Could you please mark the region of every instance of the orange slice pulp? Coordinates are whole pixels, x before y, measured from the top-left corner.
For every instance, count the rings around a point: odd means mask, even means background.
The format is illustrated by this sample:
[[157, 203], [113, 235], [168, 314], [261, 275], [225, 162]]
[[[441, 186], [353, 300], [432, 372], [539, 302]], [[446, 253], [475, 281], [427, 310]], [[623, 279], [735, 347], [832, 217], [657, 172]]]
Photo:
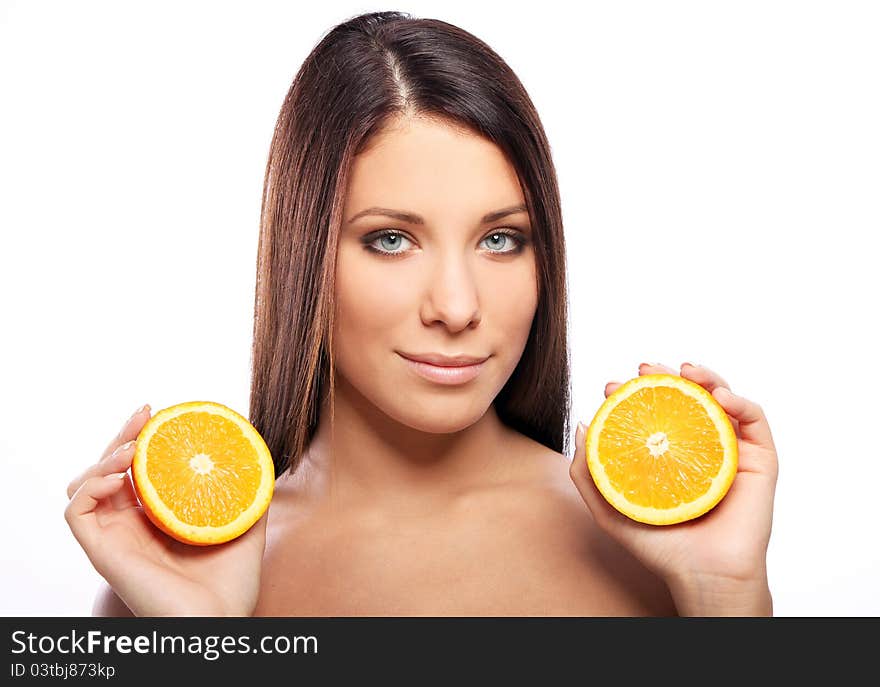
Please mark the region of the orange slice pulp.
[[274, 489], [274, 467], [270, 452], [261, 436], [248, 420], [224, 405], [207, 401], [196, 401], [174, 405], [157, 412], [144, 426], [138, 436], [132, 464], [132, 475], [134, 487], [146, 515], [158, 528], [178, 540], [193, 545], [219, 544], [234, 539], [248, 530], [268, 508]]
[[606, 500], [621, 513], [640, 522], [657, 525], [674, 524], [696, 518], [713, 508], [729, 490], [737, 471], [738, 458], [737, 437], [726, 412], [707, 390], [696, 383], [676, 375], [650, 374], [628, 380], [606, 398], [590, 424], [585, 440], [587, 463], [594, 482]]

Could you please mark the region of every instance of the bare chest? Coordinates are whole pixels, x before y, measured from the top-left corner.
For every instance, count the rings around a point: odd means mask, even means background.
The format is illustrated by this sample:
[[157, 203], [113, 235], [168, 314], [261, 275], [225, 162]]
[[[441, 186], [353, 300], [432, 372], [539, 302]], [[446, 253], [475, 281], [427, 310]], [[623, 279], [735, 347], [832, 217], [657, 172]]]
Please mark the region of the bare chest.
[[569, 530], [548, 530], [545, 523], [486, 518], [479, 520], [414, 520], [342, 526], [333, 522], [295, 527], [269, 528], [256, 616], [358, 616], [641, 615], [652, 612], [643, 597], [625, 581], [591, 544]]

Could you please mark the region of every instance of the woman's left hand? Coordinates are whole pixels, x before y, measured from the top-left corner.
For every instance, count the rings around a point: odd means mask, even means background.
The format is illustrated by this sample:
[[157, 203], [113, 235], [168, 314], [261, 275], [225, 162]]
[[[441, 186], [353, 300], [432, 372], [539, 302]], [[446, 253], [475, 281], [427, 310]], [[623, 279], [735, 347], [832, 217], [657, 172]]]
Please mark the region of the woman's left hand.
[[[771, 615], [773, 609], [766, 576], [766, 553], [770, 535], [778, 464], [771, 431], [762, 409], [757, 403], [733, 394], [728, 383], [716, 373], [703, 366], [694, 367], [684, 363], [679, 375], [694, 382], [710, 392], [728, 414], [737, 436], [738, 450], [738, 472], [727, 494], [712, 510], [695, 519], [673, 525], [656, 526], [637, 522], [620, 513], [607, 502], [592, 481], [583, 445], [587, 427], [577, 442], [570, 475], [598, 525], [667, 583], [680, 615]], [[638, 374], [679, 374], [663, 365], [642, 363]], [[612, 381], [605, 388], [606, 398], [621, 385]]]

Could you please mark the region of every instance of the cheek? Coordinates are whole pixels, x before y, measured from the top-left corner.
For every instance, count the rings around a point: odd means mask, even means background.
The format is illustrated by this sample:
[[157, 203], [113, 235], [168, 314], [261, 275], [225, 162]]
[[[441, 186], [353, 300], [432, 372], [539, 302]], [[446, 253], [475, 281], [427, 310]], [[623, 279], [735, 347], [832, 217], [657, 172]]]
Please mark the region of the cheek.
[[340, 249], [336, 277], [336, 330], [333, 338], [350, 347], [367, 346], [378, 338], [384, 339], [412, 310], [412, 290], [389, 278], [391, 272], [375, 261], [351, 254], [357, 247]]
[[512, 270], [501, 275], [496, 279], [492, 289], [488, 290], [491, 300], [490, 310], [499, 326], [506, 334], [517, 337], [524, 342], [528, 335], [537, 306], [538, 290], [535, 265], [533, 261], [522, 265], [522, 269]]

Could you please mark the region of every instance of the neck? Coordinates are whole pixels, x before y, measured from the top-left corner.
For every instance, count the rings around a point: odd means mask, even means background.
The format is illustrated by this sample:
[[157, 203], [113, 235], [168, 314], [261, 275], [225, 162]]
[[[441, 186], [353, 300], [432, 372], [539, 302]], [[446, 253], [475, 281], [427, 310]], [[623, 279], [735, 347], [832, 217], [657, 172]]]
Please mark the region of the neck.
[[331, 426], [329, 397], [322, 404], [317, 431], [309, 445], [297, 472], [302, 473], [303, 485], [310, 498], [336, 503], [411, 504], [428, 506], [452, 499], [469, 490], [502, 481], [508, 474], [509, 461], [504, 460], [510, 453], [513, 432], [500, 421], [493, 405], [471, 425], [457, 429], [417, 428], [401, 423], [384, 413], [338, 376], [334, 418]]

